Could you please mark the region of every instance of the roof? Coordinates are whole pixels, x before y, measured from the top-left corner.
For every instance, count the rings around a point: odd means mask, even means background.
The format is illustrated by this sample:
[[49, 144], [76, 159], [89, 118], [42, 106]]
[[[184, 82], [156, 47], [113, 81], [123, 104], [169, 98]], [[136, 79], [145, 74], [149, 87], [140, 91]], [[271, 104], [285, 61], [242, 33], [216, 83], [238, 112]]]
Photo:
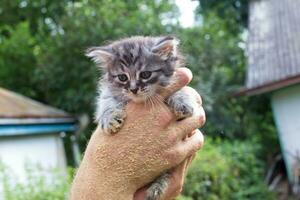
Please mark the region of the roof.
[[43, 104], [24, 96], [5, 89], [4, 88], [0, 88], [0, 118], [69, 118], [72, 116], [71, 115], [63, 111]]
[[299, 13], [300, 5], [300, 0], [254, 0], [250, 2], [249, 29], [249, 33], [247, 50], [248, 58], [248, 66], [246, 84], [246, 89], [242, 92], [250, 94], [257, 94], [270, 91], [300, 82], [300, 17]]
[[25, 135], [34, 134], [43, 134], [65, 132], [72, 132], [78, 129], [75, 118], [69, 114], [59, 109], [48, 106], [43, 104], [24, 96], [2, 88], [0, 88], [0, 137], [7, 136]]
[[34, 135], [38, 134], [39, 135], [53, 133], [69, 132], [73, 132], [77, 130], [78, 126], [74, 123], [65, 123], [63, 124], [41, 124], [21, 125], [1, 125], [0, 128], [0, 137], [14, 136], [25, 135]]

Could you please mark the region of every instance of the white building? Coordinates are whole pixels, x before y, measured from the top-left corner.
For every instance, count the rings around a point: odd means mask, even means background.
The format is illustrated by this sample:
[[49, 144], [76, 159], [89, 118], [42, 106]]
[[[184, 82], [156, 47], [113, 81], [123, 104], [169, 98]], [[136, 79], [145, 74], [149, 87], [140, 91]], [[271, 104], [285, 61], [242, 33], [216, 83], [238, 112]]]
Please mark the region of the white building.
[[290, 183], [295, 184], [299, 187], [300, 165], [300, 70], [300, 16], [299, 12], [300, 4], [299, 0], [254, 0], [250, 1], [249, 26], [249, 33], [247, 53], [248, 55], [248, 65], [246, 87], [242, 93], [249, 95], [257, 95], [268, 92], [271, 96], [271, 100], [274, 117], [278, 132], [282, 152]]
[[60, 168], [64, 170], [67, 167], [66, 158], [62, 135], [74, 132], [77, 128], [77, 126], [74, 118], [65, 112], [39, 103], [33, 100], [7, 90], [0, 88], [0, 160], [7, 166], [21, 179], [25, 176], [24, 166], [28, 163], [33, 164], [38, 164], [44, 168]]

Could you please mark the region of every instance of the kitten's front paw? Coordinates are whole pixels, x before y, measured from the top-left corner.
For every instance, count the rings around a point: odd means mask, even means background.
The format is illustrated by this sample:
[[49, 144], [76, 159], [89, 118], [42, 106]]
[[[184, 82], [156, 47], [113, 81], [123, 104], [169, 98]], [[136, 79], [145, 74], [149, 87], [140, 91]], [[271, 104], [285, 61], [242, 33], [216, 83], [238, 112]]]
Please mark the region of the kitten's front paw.
[[179, 121], [180, 120], [189, 117], [193, 115], [194, 111], [195, 102], [193, 101], [193, 97], [191, 97], [191, 95], [184, 90], [179, 90], [168, 98], [167, 103], [173, 111]]
[[114, 111], [108, 119], [104, 119], [100, 121], [102, 130], [106, 133], [113, 134], [118, 132], [122, 126], [126, 116], [125, 112], [124, 112], [121, 110], [116, 110], [118, 111]]
[[181, 103], [183, 104], [178, 104], [174, 109], [175, 114], [178, 119], [182, 119], [192, 116], [194, 111], [193, 107], [187, 104]]

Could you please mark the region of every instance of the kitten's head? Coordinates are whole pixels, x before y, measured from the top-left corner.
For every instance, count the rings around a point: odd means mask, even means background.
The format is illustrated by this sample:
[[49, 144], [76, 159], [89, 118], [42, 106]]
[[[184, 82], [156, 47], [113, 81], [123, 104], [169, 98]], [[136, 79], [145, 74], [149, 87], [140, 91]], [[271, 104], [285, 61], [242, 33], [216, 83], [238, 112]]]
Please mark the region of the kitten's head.
[[182, 63], [181, 56], [177, 53], [178, 40], [175, 38], [170, 36], [164, 37], [141, 37], [137, 36], [117, 41], [103, 47], [96, 47], [88, 49], [87, 56], [92, 58], [104, 71], [104, 79], [113, 87], [132, 100], [137, 102], [146, 100], [155, 94], [158, 88], [167, 86], [170, 82], [176, 67]]

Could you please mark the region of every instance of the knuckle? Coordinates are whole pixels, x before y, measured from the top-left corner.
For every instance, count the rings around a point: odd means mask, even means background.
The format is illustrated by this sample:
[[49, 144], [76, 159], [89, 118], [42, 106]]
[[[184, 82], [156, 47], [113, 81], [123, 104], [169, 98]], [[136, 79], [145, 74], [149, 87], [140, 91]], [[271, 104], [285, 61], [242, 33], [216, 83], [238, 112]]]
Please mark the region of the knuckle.
[[174, 189], [174, 194], [177, 196], [181, 194], [183, 187], [183, 185], [184, 184], [180, 183], [176, 185]]
[[167, 159], [169, 163], [174, 163], [176, 164], [180, 162], [181, 161], [182, 153], [181, 151], [177, 150], [174, 150], [170, 151], [167, 155]]
[[165, 124], [167, 126], [173, 119], [173, 114], [169, 111], [165, 109], [163, 110], [162, 111], [157, 114], [159, 115], [157, 115], [160, 120], [161, 125], [162, 124]]
[[205, 123], [206, 119], [205, 114], [201, 112], [201, 113], [198, 118], [200, 119], [198, 119], [199, 121], [199, 126], [202, 127]]
[[202, 106], [202, 99], [200, 95], [198, 93], [198, 98], [196, 99], [196, 103], [201, 106]]
[[187, 134], [190, 132], [186, 130], [186, 125], [182, 125], [180, 126], [174, 126], [170, 127], [170, 129], [168, 131], [169, 135], [168, 133], [168, 138], [169, 144], [171, 144], [173, 146], [177, 144], [178, 142], [182, 140], [182, 136], [185, 132]]
[[176, 82], [179, 86], [183, 86], [190, 82], [190, 81], [192, 78], [192, 74], [190, 70], [191, 69], [186, 68], [185, 67], [183, 71], [183, 69], [177, 70], [175, 74], [175, 78], [177, 82]]
[[168, 142], [170, 145], [171, 146], [175, 145], [177, 141], [177, 137], [176, 134], [169, 134], [168, 137]]
[[200, 140], [199, 140], [196, 145], [196, 149], [198, 150], [201, 149], [201, 148], [203, 144], [204, 143]]
[[191, 155], [196, 154], [199, 149], [200, 148], [196, 148], [196, 147], [192, 149], [191, 149], [189, 153], [189, 155]]
[[177, 133], [179, 134], [177, 135], [187, 134], [191, 131], [189, 131], [190, 129], [189, 125], [190, 126], [192, 125], [189, 123], [183, 123], [185, 124], [181, 124], [181, 125], [177, 127], [176, 132]]
[[198, 139], [195, 144], [195, 148], [198, 150], [201, 149], [204, 143], [204, 137], [203, 137], [201, 132], [199, 130], [199, 134], [198, 132], [199, 136]]

